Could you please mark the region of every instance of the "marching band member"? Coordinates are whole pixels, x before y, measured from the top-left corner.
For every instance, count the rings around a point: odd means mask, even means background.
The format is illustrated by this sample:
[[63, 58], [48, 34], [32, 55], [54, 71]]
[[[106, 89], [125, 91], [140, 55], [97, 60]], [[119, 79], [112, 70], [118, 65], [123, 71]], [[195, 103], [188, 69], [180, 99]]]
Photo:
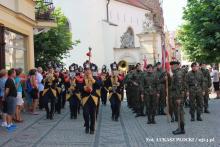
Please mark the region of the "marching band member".
[[105, 65], [103, 65], [101, 75], [100, 76], [102, 81], [101, 90], [101, 100], [103, 105], [106, 105], [108, 92], [107, 85], [106, 81], [107, 81], [108, 76], [107, 69]]
[[91, 68], [93, 77], [96, 81], [97, 85], [96, 83], [96, 92], [98, 96], [98, 102], [97, 107], [96, 118], [97, 118], [99, 111], [100, 102], [101, 94], [101, 87], [102, 81], [99, 75], [98, 74], [98, 69], [97, 65], [96, 65], [92, 63]]
[[69, 83], [67, 87], [68, 87], [68, 91], [66, 95], [67, 100], [69, 101], [70, 113], [70, 118], [73, 119], [77, 119], [78, 109], [78, 108], [80, 104], [81, 99], [79, 90], [76, 84], [76, 77], [75, 79], [77, 68], [78, 70], [78, 66], [76, 64], [74, 65], [73, 65], [69, 67], [70, 73], [70, 79]]
[[112, 114], [112, 120], [114, 121], [118, 121], [118, 118], [120, 113], [120, 109], [122, 97], [121, 92], [120, 85], [118, 77], [118, 66], [115, 62], [110, 65], [111, 66], [112, 74], [110, 78], [108, 78], [108, 82], [109, 84], [108, 88], [109, 92], [109, 99], [111, 104]]
[[[84, 74], [83, 71], [84, 73], [84, 71], [82, 66], [77, 66], [78, 68], [76, 71], [76, 78], [75, 76], [76, 81], [76, 85], [78, 88], [81, 95], [83, 91]], [[78, 110], [78, 114], [80, 114], [81, 101], [80, 103], [79, 101]]]
[[89, 133], [90, 131], [90, 134], [94, 134], [95, 129], [96, 115], [99, 96], [98, 95], [96, 92], [97, 83], [95, 79], [94, 80], [90, 67], [91, 69], [91, 65], [90, 63], [86, 63], [85, 65], [84, 63], [85, 75], [83, 85], [82, 97], [83, 113], [85, 124], [85, 133]]
[[[57, 98], [56, 83], [57, 82], [54, 76], [54, 71], [51, 64], [49, 64], [48, 67], [49, 72], [48, 73], [43, 81], [44, 85], [44, 90], [42, 94], [44, 101], [44, 106], [46, 111], [47, 117], [47, 119], [53, 119], [53, 117], [55, 109], [55, 103]], [[51, 103], [50, 107], [49, 108], [49, 103]]]

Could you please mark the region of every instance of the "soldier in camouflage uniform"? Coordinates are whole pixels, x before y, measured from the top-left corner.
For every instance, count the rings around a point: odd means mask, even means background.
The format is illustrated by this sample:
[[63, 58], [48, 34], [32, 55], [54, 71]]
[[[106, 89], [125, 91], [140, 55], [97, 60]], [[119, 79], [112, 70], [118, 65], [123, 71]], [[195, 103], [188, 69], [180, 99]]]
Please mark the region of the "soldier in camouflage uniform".
[[173, 75], [171, 79], [171, 89], [172, 101], [175, 103], [173, 103], [175, 111], [178, 117], [178, 128], [174, 131], [173, 132], [174, 135], [183, 134], [185, 134], [184, 123], [184, 111], [183, 107], [184, 103], [184, 93], [185, 89], [183, 88], [187, 87], [185, 85], [184, 74], [180, 68], [180, 63], [177, 61], [173, 61], [170, 63]]
[[208, 109], [209, 91], [209, 89], [211, 86], [212, 85], [211, 78], [209, 71], [206, 67], [206, 64], [202, 63], [200, 63], [200, 69], [203, 74], [204, 80], [204, 84], [205, 88], [204, 86], [205, 95], [203, 96], [204, 108], [204, 113], [210, 113], [210, 111]]
[[[186, 108], [189, 108], [189, 100], [187, 98], [187, 92], [185, 87], [184, 98], [184, 104]], [[181, 68], [184, 74], [185, 79], [188, 72], [188, 67], [184, 65], [183, 64], [182, 68]]]
[[155, 124], [155, 118], [158, 102], [158, 101], [160, 90], [159, 80], [157, 76], [153, 71], [153, 67], [150, 63], [148, 66], [147, 64], [147, 72], [143, 73], [141, 82], [142, 82], [141, 90], [142, 92], [141, 98], [144, 103], [146, 107], [148, 119], [148, 124]]
[[141, 75], [142, 77], [141, 65], [142, 64], [138, 63], [137, 62], [136, 69], [132, 75], [131, 79], [132, 83], [132, 89], [133, 89], [132, 93], [134, 109], [134, 112], [137, 113], [136, 117], [143, 116], [144, 116], [143, 109], [142, 110], [143, 104], [143, 102], [141, 100]]
[[131, 93], [132, 89], [132, 85], [131, 80], [133, 69], [129, 71], [125, 77], [124, 81], [126, 92], [127, 100], [129, 109], [130, 108], [134, 107], [133, 106], [132, 101], [132, 93], [131, 95], [132, 91]]
[[188, 73], [186, 78], [187, 86], [187, 95], [189, 95], [190, 103], [190, 107], [191, 121], [195, 121], [195, 110], [197, 110], [197, 121], [202, 121], [201, 115], [203, 106], [203, 95], [205, 94], [204, 89], [204, 81], [203, 79], [204, 77], [201, 71], [198, 70], [198, 68], [197, 63], [192, 63], [191, 66], [192, 70]]
[[163, 72], [161, 65], [161, 64], [159, 61], [156, 65], [157, 67], [155, 72], [159, 80], [160, 96], [159, 95], [158, 108], [158, 114], [161, 115], [165, 115], [164, 110], [164, 109], [166, 105], [166, 80], [165, 78], [166, 74], [167, 73]]

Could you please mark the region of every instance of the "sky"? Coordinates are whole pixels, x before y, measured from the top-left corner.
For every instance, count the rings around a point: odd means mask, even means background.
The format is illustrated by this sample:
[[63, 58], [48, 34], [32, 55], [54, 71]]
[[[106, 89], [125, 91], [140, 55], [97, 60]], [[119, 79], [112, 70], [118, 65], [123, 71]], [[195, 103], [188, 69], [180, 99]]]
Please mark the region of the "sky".
[[163, 0], [163, 8], [164, 14], [165, 24], [167, 27], [168, 31], [175, 31], [183, 22], [182, 15], [183, 17], [183, 7], [185, 7], [187, 3], [187, 0]]

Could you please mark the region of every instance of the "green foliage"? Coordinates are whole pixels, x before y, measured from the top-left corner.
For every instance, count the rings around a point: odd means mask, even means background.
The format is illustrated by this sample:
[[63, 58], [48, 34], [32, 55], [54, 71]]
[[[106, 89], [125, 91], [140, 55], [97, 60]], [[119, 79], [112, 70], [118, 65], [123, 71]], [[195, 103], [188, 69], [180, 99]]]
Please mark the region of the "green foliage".
[[62, 12], [61, 9], [56, 9], [53, 14], [57, 22], [57, 27], [55, 28], [51, 28], [48, 32], [39, 34], [34, 36], [35, 57], [35, 63], [36, 67], [39, 66], [41, 66], [45, 68], [47, 62], [48, 63], [50, 61], [54, 61], [60, 63], [63, 58], [67, 56], [66, 55], [69, 51], [69, 50], [73, 48], [72, 46], [78, 44], [79, 42], [80, 41], [73, 42], [72, 39], [72, 35], [70, 31], [68, 21], [67, 19]]
[[220, 0], [188, 0], [188, 4], [184, 10], [184, 14], [183, 19], [185, 20], [185, 24], [183, 25], [182, 26], [178, 33], [178, 41], [182, 44], [183, 48], [191, 61], [201, 61], [209, 63], [216, 63], [220, 62]]

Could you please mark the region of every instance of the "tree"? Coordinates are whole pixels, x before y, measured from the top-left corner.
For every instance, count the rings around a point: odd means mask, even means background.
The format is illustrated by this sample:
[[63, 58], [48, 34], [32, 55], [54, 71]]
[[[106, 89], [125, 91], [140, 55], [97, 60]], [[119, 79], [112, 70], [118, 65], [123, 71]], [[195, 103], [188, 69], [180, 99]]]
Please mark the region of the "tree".
[[178, 33], [178, 40], [183, 47], [184, 50], [187, 54], [190, 60], [193, 61], [212, 63], [216, 63], [220, 62], [220, 0], [188, 0], [187, 6], [184, 10], [184, 14], [183, 19], [185, 20], [185, 24], [181, 26], [181, 28]]
[[51, 28], [48, 32], [39, 34], [34, 36], [35, 57], [35, 64], [37, 68], [37, 66], [41, 66], [44, 68], [49, 61], [54, 61], [58, 63], [62, 63], [61, 61], [66, 55], [72, 47], [73, 46], [80, 42], [78, 41], [73, 42], [72, 39], [72, 34], [70, 31], [68, 21], [67, 19], [61, 11], [61, 9], [56, 9], [53, 14], [54, 17], [57, 22], [57, 27], [53, 28]]

